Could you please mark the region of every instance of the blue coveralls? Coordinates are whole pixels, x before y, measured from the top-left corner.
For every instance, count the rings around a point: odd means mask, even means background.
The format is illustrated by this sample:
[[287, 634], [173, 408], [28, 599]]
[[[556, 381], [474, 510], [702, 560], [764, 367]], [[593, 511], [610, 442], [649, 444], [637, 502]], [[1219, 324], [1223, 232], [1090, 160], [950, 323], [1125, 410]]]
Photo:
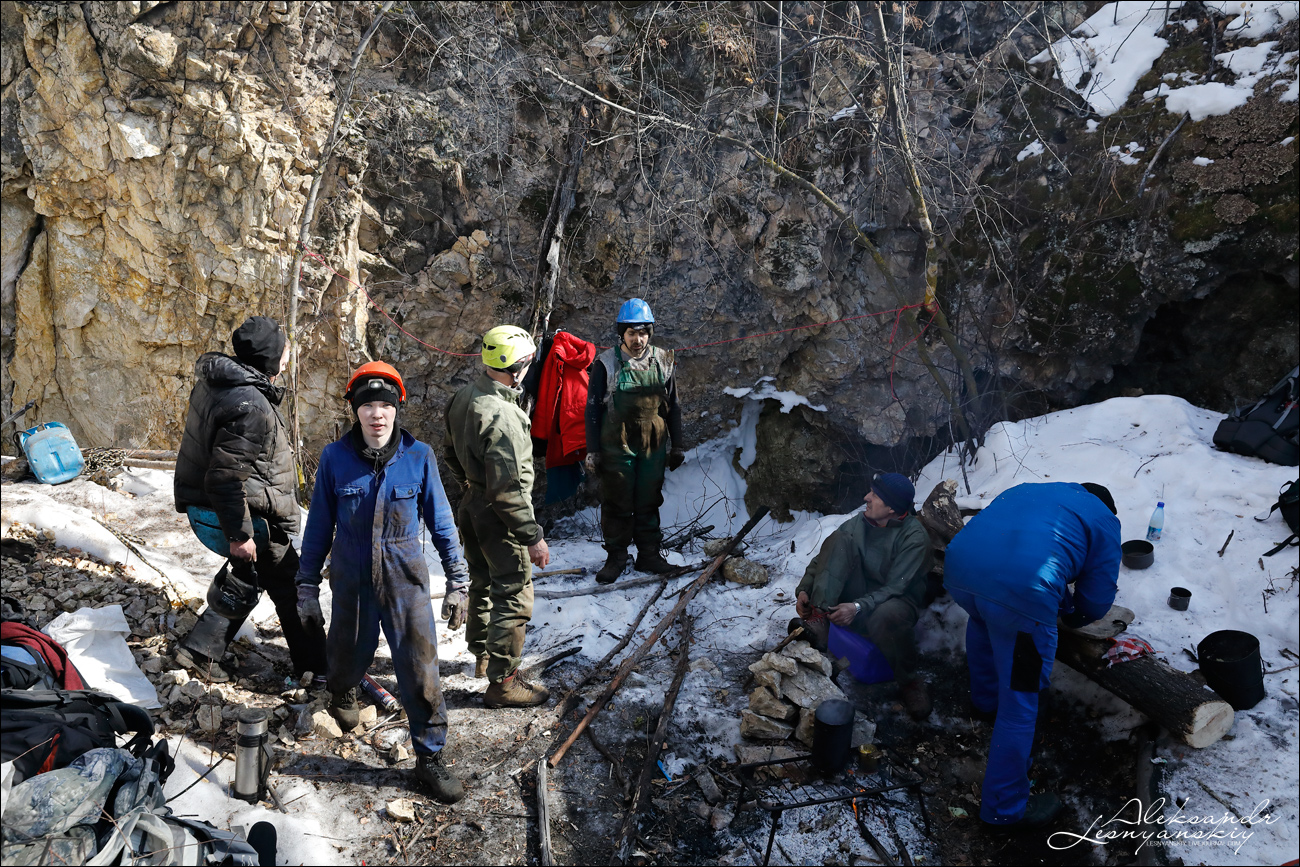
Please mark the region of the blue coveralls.
[[971, 681], [971, 702], [978, 710], [996, 713], [981, 799], [981, 819], [992, 824], [1011, 824], [1024, 817], [1030, 790], [1029, 773], [1040, 689], [1047, 687], [1057, 645], [1057, 614], [1073, 614], [1071, 626], [1099, 620], [1114, 602], [1121, 554], [1120, 523], [1105, 504], [1077, 483], [1021, 484], [1000, 494], [959, 533], [948, 546], [945, 558], [945, 585], [957, 603], [969, 613], [966, 652]]
[[421, 520], [426, 524], [445, 570], [449, 576], [462, 556], [453, 516], [432, 450], [403, 429], [397, 451], [378, 472], [358, 454], [347, 433], [322, 451], [303, 541], [298, 583], [319, 583], [325, 556], [331, 555], [332, 616], [327, 641], [328, 689], [338, 695], [356, 686], [364, 676], [377, 650], [381, 624], [392, 654], [401, 700], [409, 720], [414, 749], [418, 755], [439, 752], [446, 742], [447, 715], [439, 678], [436, 629], [430, 594], [430, 579], [420, 536]]

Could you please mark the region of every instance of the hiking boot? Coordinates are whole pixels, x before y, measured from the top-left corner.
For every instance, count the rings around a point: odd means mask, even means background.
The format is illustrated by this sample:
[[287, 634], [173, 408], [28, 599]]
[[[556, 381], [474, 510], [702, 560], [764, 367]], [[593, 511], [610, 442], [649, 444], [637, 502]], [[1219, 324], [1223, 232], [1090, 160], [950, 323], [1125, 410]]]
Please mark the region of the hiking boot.
[[817, 611], [807, 620], [798, 617], [791, 619], [788, 625], [788, 633], [792, 632], [797, 628], [802, 627], [804, 631], [800, 638], [821, 652], [827, 652], [829, 633], [829, 621]]
[[466, 795], [462, 782], [445, 767], [442, 761], [441, 752], [418, 756], [415, 770], [416, 778], [426, 785], [438, 801], [450, 804], [460, 800]]
[[901, 686], [901, 702], [909, 715], [914, 720], [919, 722], [928, 718], [932, 709], [932, 705], [926, 683], [922, 678], [918, 677]]
[[231, 680], [231, 676], [217, 662], [202, 654], [179, 645], [173, 653], [179, 666], [188, 670], [198, 678], [213, 683], [223, 683]]
[[487, 678], [488, 662], [488, 657], [484, 655], [476, 658], [474, 670], [474, 678]]
[[596, 575], [596, 581], [600, 584], [609, 584], [614, 583], [624, 570], [629, 560], [627, 549], [611, 549], [608, 553], [606, 562]]
[[526, 681], [517, 672], [503, 681], [491, 683], [484, 694], [484, 705], [489, 708], [518, 707], [531, 707], [545, 703], [549, 697], [549, 691], [543, 686]]
[[673, 571], [677, 568], [668, 562], [662, 555], [658, 548], [645, 551], [638, 549], [635, 565], [635, 570], [655, 574], [662, 574]]
[[330, 714], [338, 723], [345, 733], [357, 727], [360, 721], [360, 705], [358, 699], [358, 689], [354, 687], [343, 693], [333, 695], [328, 710]]
[[1021, 819], [1013, 823], [999, 824], [984, 822], [984, 827], [988, 830], [1003, 833], [1016, 833], [1039, 829], [1051, 823], [1062, 810], [1063, 805], [1058, 796], [1053, 793], [1042, 793], [1029, 796], [1025, 814]]

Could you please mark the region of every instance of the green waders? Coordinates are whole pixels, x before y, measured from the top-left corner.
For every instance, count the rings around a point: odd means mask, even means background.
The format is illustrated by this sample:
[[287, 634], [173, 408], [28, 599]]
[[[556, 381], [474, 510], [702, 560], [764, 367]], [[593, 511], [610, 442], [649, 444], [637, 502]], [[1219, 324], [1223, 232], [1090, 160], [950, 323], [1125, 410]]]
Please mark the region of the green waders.
[[472, 485], [467, 489], [459, 509], [458, 522], [465, 556], [471, 576], [468, 595], [469, 607], [466, 623], [466, 638], [469, 652], [476, 657], [488, 656], [488, 677], [491, 682], [500, 682], [514, 673], [520, 664], [527, 625], [531, 618], [534, 597], [530, 563], [526, 547], [515, 541], [482, 492]]
[[654, 363], [646, 370], [635, 370], [626, 365], [619, 350], [619, 370], [601, 432], [602, 529], [607, 551], [625, 550], [634, 541], [639, 552], [658, 552], [662, 538], [659, 509], [663, 502], [662, 492], [668, 447], [666, 422], [660, 410], [666, 405], [667, 384], [660, 366]]

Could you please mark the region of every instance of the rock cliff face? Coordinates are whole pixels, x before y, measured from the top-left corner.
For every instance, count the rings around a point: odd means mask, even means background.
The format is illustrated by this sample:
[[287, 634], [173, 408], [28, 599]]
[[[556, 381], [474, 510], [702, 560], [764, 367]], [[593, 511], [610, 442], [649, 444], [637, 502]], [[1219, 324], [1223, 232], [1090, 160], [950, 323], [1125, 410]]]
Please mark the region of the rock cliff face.
[[[308, 456], [348, 422], [339, 393], [349, 369], [369, 357], [391, 360], [407, 377], [406, 425], [436, 443], [446, 398], [475, 373], [474, 353], [478, 335], [499, 321], [529, 323], [545, 222], [577, 129], [587, 141], [563, 244], [552, 325], [608, 345], [618, 303], [638, 295], [655, 307], [657, 344], [681, 348], [782, 331], [680, 353], [681, 388], [692, 442], [721, 433], [740, 416], [741, 402], [721, 392], [774, 377], [773, 389], [802, 393], [811, 405], [785, 414], [770, 400], [760, 418], [758, 459], [749, 469], [752, 496], [778, 508], [838, 509], [857, 502], [865, 473], [917, 460], [948, 435], [948, 408], [892, 310], [922, 300], [925, 246], [883, 110], [882, 74], [862, 19], [818, 21], [821, 4], [786, 3], [784, 27], [764, 4], [559, 6], [518, 4], [413, 4], [390, 14], [365, 53], [337, 152], [327, 165], [299, 297], [302, 362], [297, 405]], [[67, 421], [83, 445], [175, 446], [180, 434], [196, 356], [228, 345], [229, 332], [251, 312], [287, 320], [289, 276], [301, 213], [354, 49], [379, 3], [210, 2], [6, 3], [3, 8], [3, 308], [1, 409], [39, 400], [39, 419]], [[1167, 389], [1221, 408], [1295, 362], [1296, 143], [1296, 105], [1265, 93], [1231, 114], [1184, 125], [1138, 192], [1146, 163], [1125, 166], [1108, 151], [1114, 141], [1142, 138], [1151, 154], [1179, 120], [1134, 98], [1099, 128], [1028, 58], [1097, 4], [1051, 4], [1027, 19], [1010, 6], [919, 3], [906, 26], [908, 122], [942, 249], [940, 298], [989, 395], [969, 409], [981, 424], [1040, 405], [1063, 405], [1123, 388]], [[750, 141], [843, 204], [881, 249], [906, 295], [894, 296], [869, 256], [814, 194], [772, 175], [753, 154], [670, 124], [627, 115], [561, 82], [560, 75], [610, 100]], [[1150, 74], [1206, 65], [1209, 18]], [[958, 386], [957, 364], [930, 330], [920, 337], [949, 385]], [[1034, 130], [1051, 136], [1051, 156], [1016, 160]], [[1268, 38], [1293, 45], [1295, 22]], [[825, 31], [841, 35], [789, 56]]]

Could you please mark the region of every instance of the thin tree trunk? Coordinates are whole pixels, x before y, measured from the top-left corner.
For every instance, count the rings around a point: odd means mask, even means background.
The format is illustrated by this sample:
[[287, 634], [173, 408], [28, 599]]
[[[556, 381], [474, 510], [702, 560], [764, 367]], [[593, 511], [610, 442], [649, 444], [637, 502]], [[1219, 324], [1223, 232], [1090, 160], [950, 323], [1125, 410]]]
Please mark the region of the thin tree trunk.
[[568, 160], [558, 179], [542, 234], [543, 241], [533, 282], [533, 310], [529, 330], [537, 342], [545, 336], [554, 302], [560, 267], [560, 258], [566, 223], [575, 205], [577, 178], [585, 151], [589, 129], [587, 121], [589, 113], [581, 103], [576, 109], [570, 128], [567, 152]]
[[369, 42], [385, 15], [395, 5], [395, 0], [385, 1], [361, 39], [353, 55], [343, 92], [338, 99], [332, 126], [313, 174], [311, 187], [300, 220], [297, 246], [291, 268], [289, 292], [289, 321], [287, 333], [291, 350], [290, 362], [291, 426], [296, 481], [302, 479], [302, 463], [300, 458], [301, 436], [299, 406], [299, 382], [298, 300], [301, 266], [314, 217], [317, 199], [324, 172], [336, 147], [344, 115], [349, 103], [360, 61]]

